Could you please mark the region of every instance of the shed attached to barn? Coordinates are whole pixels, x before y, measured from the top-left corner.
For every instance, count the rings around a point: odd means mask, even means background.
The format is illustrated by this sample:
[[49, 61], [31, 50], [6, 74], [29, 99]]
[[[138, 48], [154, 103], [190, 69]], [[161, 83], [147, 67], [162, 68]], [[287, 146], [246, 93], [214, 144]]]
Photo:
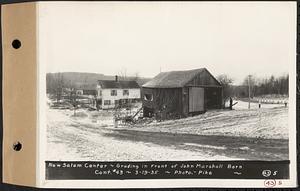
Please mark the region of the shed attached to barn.
[[209, 109], [218, 109], [222, 108], [222, 86], [210, 72], [205, 67], [200, 69], [181, 71], [162, 72], [155, 77], [153, 79], [142, 86], [143, 112], [145, 117], [150, 117], [155, 116], [162, 119], [171, 119], [185, 117], [202, 113]]

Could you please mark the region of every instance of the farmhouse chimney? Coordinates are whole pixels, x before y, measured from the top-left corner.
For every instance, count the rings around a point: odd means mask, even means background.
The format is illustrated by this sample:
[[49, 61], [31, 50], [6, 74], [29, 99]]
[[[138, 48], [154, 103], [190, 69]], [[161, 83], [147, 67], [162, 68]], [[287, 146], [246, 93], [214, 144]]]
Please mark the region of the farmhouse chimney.
[[115, 81], [118, 82], [118, 77], [119, 76], [115, 75]]

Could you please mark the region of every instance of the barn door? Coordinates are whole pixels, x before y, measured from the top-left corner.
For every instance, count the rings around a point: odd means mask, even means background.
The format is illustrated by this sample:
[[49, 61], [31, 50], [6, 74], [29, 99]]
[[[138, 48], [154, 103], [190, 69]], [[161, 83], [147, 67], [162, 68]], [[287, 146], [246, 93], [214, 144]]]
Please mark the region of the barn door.
[[204, 88], [196, 87], [190, 87], [189, 90], [189, 112], [195, 112], [204, 111]]

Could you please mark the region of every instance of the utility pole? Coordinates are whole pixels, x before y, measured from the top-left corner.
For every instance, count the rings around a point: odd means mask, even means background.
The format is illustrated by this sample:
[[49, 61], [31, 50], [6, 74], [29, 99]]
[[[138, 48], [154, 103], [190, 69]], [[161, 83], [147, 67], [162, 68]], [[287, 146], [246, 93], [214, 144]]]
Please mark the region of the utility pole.
[[248, 92], [249, 96], [248, 109], [250, 109], [250, 102], [251, 96], [250, 93], [251, 89], [250, 85], [251, 87], [250, 81], [251, 75], [248, 75], [248, 85], [249, 89]]

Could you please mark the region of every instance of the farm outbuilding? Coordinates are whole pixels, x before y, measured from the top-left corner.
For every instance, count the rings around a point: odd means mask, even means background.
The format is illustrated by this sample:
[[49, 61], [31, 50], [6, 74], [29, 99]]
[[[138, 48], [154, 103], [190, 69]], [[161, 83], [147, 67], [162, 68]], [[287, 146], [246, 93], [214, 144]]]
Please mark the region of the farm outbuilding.
[[207, 110], [212, 109], [218, 109], [222, 108], [222, 95], [223, 91], [221, 85], [211, 73], [205, 68], [183, 71], [160, 72], [156, 77], [142, 86], [143, 110], [144, 117], [150, 117], [155, 116], [162, 119], [169, 119], [180, 118], [203, 113]]

